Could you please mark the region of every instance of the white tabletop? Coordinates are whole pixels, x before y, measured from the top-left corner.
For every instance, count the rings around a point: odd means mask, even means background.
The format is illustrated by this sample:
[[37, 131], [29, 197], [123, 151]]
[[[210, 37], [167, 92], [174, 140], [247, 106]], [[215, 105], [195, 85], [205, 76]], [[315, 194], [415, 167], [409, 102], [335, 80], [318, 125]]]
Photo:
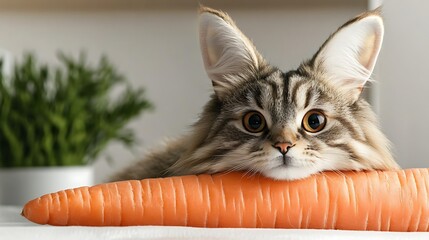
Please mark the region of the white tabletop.
[[211, 240], [232, 239], [236, 240], [253, 239], [261, 239], [265, 240], [278, 239], [293, 240], [291, 239], [308, 240], [318, 239], [325, 240], [358, 240], [379, 239], [383, 240], [424, 239], [429, 239], [429, 233], [410, 233], [388, 232], [356, 231], [324, 230], [307, 230], [285, 229], [229, 229], [225, 228], [219, 229], [179, 227], [142, 226], [136, 227], [66, 227], [44, 226], [34, 224], [29, 222], [20, 215], [20, 208], [0, 206], [0, 240], [24, 240], [28, 239], [35, 240], [55, 240], [59, 239], [63, 240], [74, 239], [84, 240], [95, 239], [124, 239], [143, 240], [154, 239], [158, 240], [171, 239], [207, 239]]

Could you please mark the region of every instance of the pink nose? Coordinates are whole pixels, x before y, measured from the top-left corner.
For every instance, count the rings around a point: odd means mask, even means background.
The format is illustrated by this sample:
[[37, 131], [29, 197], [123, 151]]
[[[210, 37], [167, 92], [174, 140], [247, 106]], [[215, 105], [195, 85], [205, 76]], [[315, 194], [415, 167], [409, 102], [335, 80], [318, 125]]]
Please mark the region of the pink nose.
[[276, 143], [273, 147], [278, 149], [282, 154], [286, 154], [289, 149], [290, 148], [294, 146], [294, 144], [283, 142], [281, 143]]

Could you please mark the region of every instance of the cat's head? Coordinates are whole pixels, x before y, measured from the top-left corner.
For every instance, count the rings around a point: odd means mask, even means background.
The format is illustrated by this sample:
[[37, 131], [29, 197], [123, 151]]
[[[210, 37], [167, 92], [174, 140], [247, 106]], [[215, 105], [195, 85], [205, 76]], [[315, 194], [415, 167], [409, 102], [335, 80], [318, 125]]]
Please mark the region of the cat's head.
[[389, 153], [388, 142], [377, 126], [377, 122], [368, 104], [360, 96], [365, 83], [369, 80], [379, 53], [383, 37], [383, 20], [376, 11], [363, 14], [351, 20], [338, 29], [321, 47], [311, 60], [304, 63], [296, 70], [284, 72], [268, 64], [257, 51], [252, 43], [237, 27], [227, 14], [208, 8], [202, 8], [200, 15], [200, 42], [205, 68], [214, 88], [215, 93], [204, 111], [200, 120], [195, 126], [200, 138], [189, 159], [194, 159], [186, 163], [182, 160], [182, 167], [195, 170], [195, 172], [213, 172], [233, 170], [243, 170], [260, 172], [269, 177], [280, 179], [293, 179], [306, 177], [314, 173], [325, 170], [389, 169], [398, 167]]

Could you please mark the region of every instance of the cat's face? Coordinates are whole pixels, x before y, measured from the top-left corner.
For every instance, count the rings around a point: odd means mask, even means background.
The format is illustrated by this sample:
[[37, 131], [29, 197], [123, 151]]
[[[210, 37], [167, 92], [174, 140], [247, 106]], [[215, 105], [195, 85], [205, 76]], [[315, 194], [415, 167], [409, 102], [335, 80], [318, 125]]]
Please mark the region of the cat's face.
[[280, 179], [291, 179], [302, 178], [314, 173], [324, 170], [359, 169], [369, 168], [365, 162], [360, 162], [355, 152], [365, 140], [365, 135], [353, 115], [360, 113], [359, 104], [350, 104], [351, 99], [342, 96], [334, 89], [315, 76], [303, 74], [299, 71], [295, 71], [285, 74], [274, 68], [269, 75], [245, 82], [230, 93], [225, 95], [219, 105], [221, 109], [217, 116], [216, 122], [223, 123], [212, 129], [213, 142], [222, 142], [221, 146], [225, 146], [220, 154], [213, 154], [220, 157], [214, 165], [225, 169], [232, 168], [260, 172], [269, 177]]
[[267, 64], [252, 44], [241, 32], [226, 14], [203, 7], [200, 19], [200, 38], [203, 57], [206, 70], [213, 83], [215, 93], [203, 112], [202, 117], [195, 128], [203, 142], [181, 163], [183, 168], [194, 170], [191, 172], [213, 172], [237, 170], [260, 172], [269, 177], [280, 179], [294, 179], [306, 177], [314, 173], [325, 170], [389, 169], [397, 167], [389, 152], [387, 140], [379, 130], [376, 121], [368, 104], [359, 96], [365, 83], [369, 79], [379, 52], [383, 35], [382, 20], [375, 11], [357, 17], [344, 25], [326, 41], [311, 60], [304, 63], [295, 71], [283, 72]]

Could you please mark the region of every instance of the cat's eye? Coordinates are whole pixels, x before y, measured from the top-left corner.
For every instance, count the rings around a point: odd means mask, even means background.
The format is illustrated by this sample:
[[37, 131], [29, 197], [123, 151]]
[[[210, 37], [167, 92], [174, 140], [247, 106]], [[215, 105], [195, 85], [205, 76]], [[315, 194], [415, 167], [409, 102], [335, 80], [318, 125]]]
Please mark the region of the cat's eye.
[[302, 126], [307, 132], [314, 133], [318, 132], [322, 130], [323, 130], [326, 125], [326, 117], [321, 110], [310, 110], [310, 111], [306, 113], [304, 117], [302, 122]]
[[243, 118], [243, 125], [246, 130], [252, 133], [258, 133], [264, 130], [266, 125], [266, 123], [265, 119], [261, 113], [254, 111], [253, 111], [245, 114]]

